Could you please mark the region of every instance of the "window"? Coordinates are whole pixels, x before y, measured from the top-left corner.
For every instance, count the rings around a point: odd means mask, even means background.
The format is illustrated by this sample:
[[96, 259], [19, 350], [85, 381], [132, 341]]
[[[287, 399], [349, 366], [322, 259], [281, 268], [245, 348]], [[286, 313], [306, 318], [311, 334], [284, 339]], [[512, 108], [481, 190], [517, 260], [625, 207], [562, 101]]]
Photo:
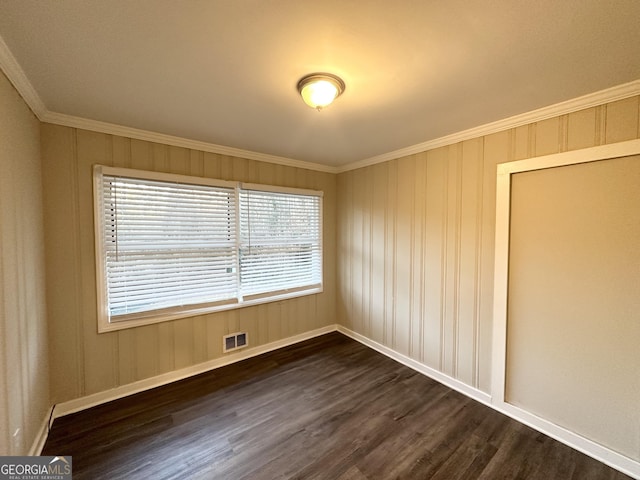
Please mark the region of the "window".
[[99, 331], [113, 330], [313, 293], [322, 292], [322, 192], [220, 181], [209, 179], [96, 166], [94, 172], [96, 255]]
[[248, 298], [273, 294], [318, 283], [321, 276], [321, 259], [319, 197], [312, 195], [284, 194], [278, 192], [257, 190], [258, 185], [240, 190], [240, 284], [243, 297]]

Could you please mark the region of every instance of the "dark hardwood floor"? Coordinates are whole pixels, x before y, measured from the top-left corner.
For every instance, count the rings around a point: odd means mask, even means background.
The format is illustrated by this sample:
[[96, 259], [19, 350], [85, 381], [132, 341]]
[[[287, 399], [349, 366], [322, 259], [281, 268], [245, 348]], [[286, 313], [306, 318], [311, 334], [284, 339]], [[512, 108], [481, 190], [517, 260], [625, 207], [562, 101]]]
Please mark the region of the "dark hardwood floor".
[[333, 333], [194, 377], [55, 420], [42, 455], [73, 455], [74, 480], [87, 479], [323, 479], [352, 480], [375, 479], [572, 479], [581, 480], [626, 479], [630, 478], [574, 450], [440, 384], [340, 334]]

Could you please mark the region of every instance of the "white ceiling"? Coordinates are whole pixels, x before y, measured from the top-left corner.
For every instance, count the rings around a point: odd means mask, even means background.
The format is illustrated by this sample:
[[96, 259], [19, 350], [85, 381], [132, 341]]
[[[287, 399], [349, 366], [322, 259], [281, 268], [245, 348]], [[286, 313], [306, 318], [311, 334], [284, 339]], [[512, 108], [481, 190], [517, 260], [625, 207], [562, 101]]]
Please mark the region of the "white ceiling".
[[[297, 160], [338, 167], [621, 84], [640, 79], [640, 0], [99, 0], [0, 0], [0, 35], [48, 111]], [[319, 113], [308, 108], [295, 92], [298, 78], [319, 70], [341, 75], [347, 85], [345, 93], [331, 106]]]

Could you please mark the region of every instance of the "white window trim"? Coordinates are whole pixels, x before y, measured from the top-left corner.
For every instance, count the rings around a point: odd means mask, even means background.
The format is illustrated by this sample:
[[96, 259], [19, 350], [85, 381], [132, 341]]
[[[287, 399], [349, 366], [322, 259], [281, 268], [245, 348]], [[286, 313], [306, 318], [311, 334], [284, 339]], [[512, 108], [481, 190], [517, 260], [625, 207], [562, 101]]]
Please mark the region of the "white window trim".
[[491, 404], [494, 408], [531, 427], [633, 477], [640, 478], [640, 466], [638, 462], [592, 440], [571, 431], [535, 414], [508, 402], [505, 396], [507, 359], [508, 288], [510, 235], [511, 197], [511, 186], [513, 174], [631, 156], [640, 154], [640, 139], [622, 142], [505, 163], [497, 164], [495, 253], [494, 262], [494, 284], [492, 362]]
[[[323, 228], [323, 191], [220, 180], [203, 177], [190, 176], [123, 168], [94, 165], [93, 173], [95, 258], [97, 305], [98, 333], [114, 331], [184, 318], [291, 299], [324, 292], [324, 277], [323, 265], [324, 261]], [[320, 283], [305, 287], [301, 287], [238, 298], [189, 307], [174, 307], [161, 310], [131, 314], [129, 320], [125, 314], [117, 321], [110, 321], [106, 293], [106, 273], [102, 257], [104, 241], [101, 221], [103, 201], [101, 197], [103, 175], [173, 182], [231, 188], [235, 189], [252, 190], [315, 196], [320, 197], [319, 214], [320, 218], [319, 233], [320, 250], [322, 254], [320, 266]], [[235, 239], [239, 247], [240, 239], [238, 234]], [[236, 202], [236, 211], [240, 203]], [[240, 223], [238, 215], [237, 229]], [[238, 276], [240, 272], [236, 269]]]

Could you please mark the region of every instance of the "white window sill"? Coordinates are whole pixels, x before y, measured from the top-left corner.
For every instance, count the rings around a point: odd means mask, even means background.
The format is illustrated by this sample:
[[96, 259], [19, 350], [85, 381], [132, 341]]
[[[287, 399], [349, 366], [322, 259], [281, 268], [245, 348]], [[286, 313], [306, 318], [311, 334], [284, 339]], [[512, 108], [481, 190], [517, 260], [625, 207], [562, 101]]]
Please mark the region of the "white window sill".
[[225, 311], [253, 306], [296, 298], [304, 296], [318, 294], [323, 292], [323, 285], [310, 287], [311, 288], [280, 293], [276, 295], [264, 296], [258, 296], [239, 302], [227, 303], [204, 307], [196, 308], [190, 308], [186, 307], [179, 311], [173, 311], [170, 313], [146, 312], [138, 315], [129, 315], [127, 320], [113, 320], [109, 321], [107, 317], [99, 319], [98, 326], [98, 333], [104, 333], [158, 323], [185, 318]]

